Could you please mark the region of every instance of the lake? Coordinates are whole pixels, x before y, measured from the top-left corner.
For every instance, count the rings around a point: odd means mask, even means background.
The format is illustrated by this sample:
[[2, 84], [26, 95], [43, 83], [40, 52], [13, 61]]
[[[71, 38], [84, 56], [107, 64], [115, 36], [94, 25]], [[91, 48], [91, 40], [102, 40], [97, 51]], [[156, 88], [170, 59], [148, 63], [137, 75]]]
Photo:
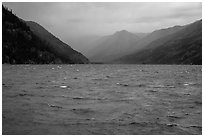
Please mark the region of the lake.
[[9, 134], [67, 134], [71, 135], [80, 134], [86, 135], [91, 134], [97, 135], [98, 134], [118, 134], [116, 135], [125, 134], [129, 135], [136, 134], [148, 134], [153, 135], [158, 134], [162, 135], [173, 134], [202, 134], [202, 66], [190, 65], [120, 65], [89, 64], [85, 65], [2, 65], [2, 131], [4, 135]]

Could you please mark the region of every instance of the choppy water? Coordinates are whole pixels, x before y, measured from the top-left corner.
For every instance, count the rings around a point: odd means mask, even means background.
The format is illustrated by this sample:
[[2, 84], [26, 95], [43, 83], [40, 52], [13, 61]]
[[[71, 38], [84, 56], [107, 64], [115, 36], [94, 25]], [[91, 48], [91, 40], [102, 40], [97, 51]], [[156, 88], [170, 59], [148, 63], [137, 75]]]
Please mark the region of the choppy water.
[[202, 126], [202, 77], [201, 66], [175, 65], [102, 65], [97, 65], [3, 65], [2, 70], [2, 82], [3, 86], [2, 90], [3, 100], [3, 134], [201, 134]]

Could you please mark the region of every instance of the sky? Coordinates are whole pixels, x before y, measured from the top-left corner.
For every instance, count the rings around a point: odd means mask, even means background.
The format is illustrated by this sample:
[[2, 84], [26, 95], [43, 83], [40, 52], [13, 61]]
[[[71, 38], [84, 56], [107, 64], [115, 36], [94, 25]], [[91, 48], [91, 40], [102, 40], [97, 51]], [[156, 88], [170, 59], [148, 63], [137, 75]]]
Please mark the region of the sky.
[[128, 3], [124, 2], [99, 2], [94, 3], [92, 2], [66, 2], [62, 3], [46, 2], [32, 2], [25, 3], [21, 2], [17, 3], [13, 2], [11, 3], [2, 3], [10, 9], [19, 17], [27, 21], [34, 21], [38, 23], [66, 43], [76, 40], [81, 37], [93, 35], [110, 35], [118, 31], [122, 30], [126, 30], [130, 32], [151, 32], [155, 30], [170, 27], [177, 25], [183, 25], [191, 23], [202, 18], [202, 3], [200, 2], [188, 3], [190, 2], [180, 3], [177, 2], [173, 3], [160, 3], [156, 2], [152, 3], [148, 2], [145, 3], [139, 2]]

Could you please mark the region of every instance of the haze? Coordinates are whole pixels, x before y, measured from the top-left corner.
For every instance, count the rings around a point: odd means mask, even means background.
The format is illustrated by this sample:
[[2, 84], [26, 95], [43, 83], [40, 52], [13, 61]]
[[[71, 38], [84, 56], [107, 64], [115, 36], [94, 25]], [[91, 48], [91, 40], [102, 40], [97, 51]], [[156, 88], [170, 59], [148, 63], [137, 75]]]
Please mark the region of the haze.
[[194, 21], [202, 18], [202, 3], [195, 2], [193, 3], [132, 3], [117, 2], [119, 3], [94, 3], [90, 2], [84, 3], [22, 3], [13, 3], [2, 3], [10, 9], [19, 17], [25, 20], [30, 21], [35, 21], [41, 25], [53, 34], [58, 37], [63, 41], [71, 46], [76, 49], [80, 49], [80, 45], [75, 44], [80, 38], [90, 36], [95, 36], [112, 35], [115, 31], [126, 30], [132, 32], [151, 32], [158, 29], [169, 27], [177, 25], [183, 25], [194, 22]]

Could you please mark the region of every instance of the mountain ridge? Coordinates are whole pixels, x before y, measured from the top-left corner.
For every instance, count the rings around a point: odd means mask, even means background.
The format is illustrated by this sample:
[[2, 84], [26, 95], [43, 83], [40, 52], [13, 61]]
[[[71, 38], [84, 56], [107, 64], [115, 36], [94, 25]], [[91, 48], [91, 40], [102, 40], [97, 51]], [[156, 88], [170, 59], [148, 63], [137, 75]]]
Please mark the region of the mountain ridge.
[[125, 30], [121, 30], [123, 31], [118, 31], [111, 35], [108, 35], [103, 37], [99, 40], [98, 41], [97, 46], [90, 51], [91, 56], [89, 56], [91, 61], [100, 62], [108, 62], [109, 59], [115, 59], [121, 56], [122, 55], [126, 54], [125, 52], [127, 48], [128, 47], [129, 47], [134, 43], [140, 39], [140, 37], [139, 37], [133, 33], [129, 32]]
[[178, 31], [169, 35], [160, 38], [152, 42], [142, 49], [133, 53], [120, 58], [116, 62], [128, 63], [147, 64], [194, 64], [201, 65], [202, 63], [202, 20], [199, 20], [195, 22], [184, 26]]
[[[96, 41], [96, 45], [97, 44], [94, 49], [90, 50], [92, 56], [88, 56], [91, 61], [107, 63], [111, 63], [112, 62], [118, 58], [122, 58], [121, 57], [129, 54], [134, 53], [134, 51], [138, 50], [143, 48], [155, 40], [156, 40], [162, 37], [169, 35], [178, 31], [182, 29], [184, 27], [182, 26], [177, 26], [170, 27], [158, 30], [156, 30], [151, 33], [133, 33], [129, 32], [126, 30], [117, 31], [111, 35], [108, 35], [101, 38], [103, 40], [97, 43]], [[128, 37], [131, 37], [129, 41], [124, 42], [122, 41], [125, 41], [124, 38], [128, 39]], [[108, 42], [107, 38], [108, 39], [112, 39], [112, 43]], [[120, 48], [120, 51], [116, 51], [119, 50]]]
[[[38, 29], [39, 33], [33, 32], [30, 26], [28, 26], [27, 22], [22, 19], [21, 19], [12, 13], [12, 10], [10, 11], [5, 7], [2, 4], [2, 59], [3, 59], [2, 63], [19, 64], [38, 64], [61, 63], [89, 63], [89, 60], [84, 56], [80, 53], [74, 50], [69, 46], [61, 41], [38, 24]], [[48, 35], [44, 37], [39, 34], [43, 33], [40, 31], [45, 31]], [[62, 55], [60, 52], [58, 52], [61, 47], [64, 51]], [[62, 44], [64, 48], [63, 48], [58, 45]], [[53, 41], [55, 41], [54, 45]], [[52, 40], [47, 40], [50, 39]]]
[[[70, 59], [74, 61], [75, 62], [81, 63], [83, 62], [87, 63], [89, 62], [87, 58], [80, 53], [73, 49], [68, 45], [63, 42], [58, 38], [56, 37], [48, 31], [43, 27], [37, 23], [32, 21], [26, 21], [26, 24], [29, 26], [33, 33], [37, 35], [41, 39], [47, 42], [50, 46], [49, 45], [49, 50], [53, 52], [55, 54], [61, 57], [61, 58]], [[80, 61], [81, 59], [82, 61], [82, 62]]]

